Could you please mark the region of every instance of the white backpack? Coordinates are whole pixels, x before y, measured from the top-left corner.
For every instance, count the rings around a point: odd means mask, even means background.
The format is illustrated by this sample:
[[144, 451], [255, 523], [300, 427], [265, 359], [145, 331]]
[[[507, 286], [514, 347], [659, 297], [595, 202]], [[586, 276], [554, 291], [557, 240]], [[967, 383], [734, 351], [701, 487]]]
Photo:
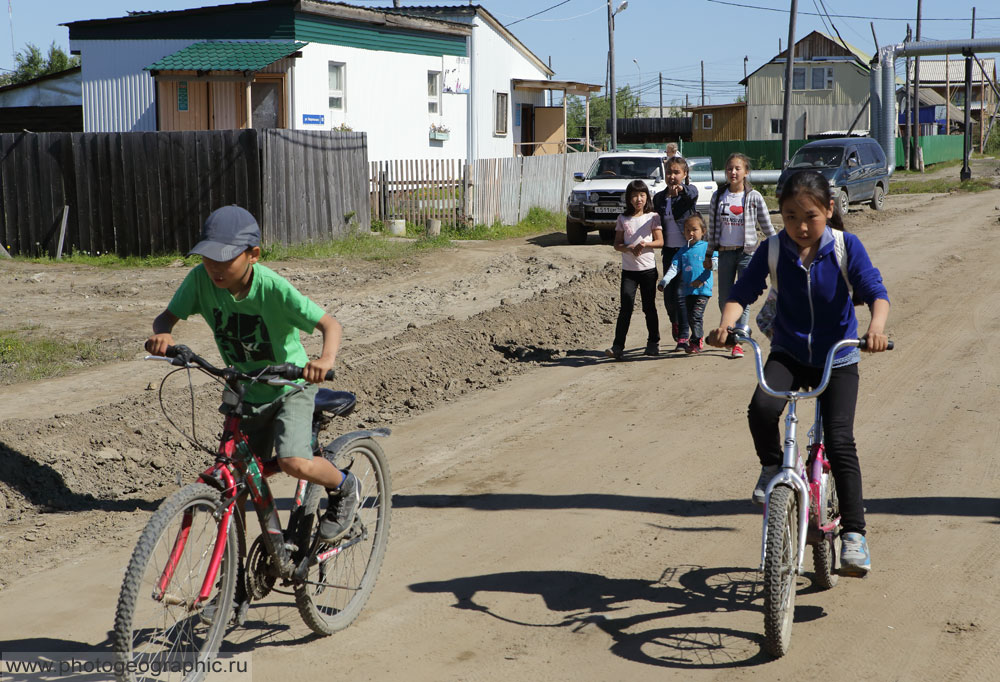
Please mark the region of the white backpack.
[[[756, 322], [759, 329], [768, 338], [772, 337], [778, 291], [777, 268], [780, 246], [777, 233], [767, 239], [766, 243], [770, 282], [770, 289], [766, 299], [760, 311], [756, 317]], [[833, 228], [834, 246], [834, 255], [853, 302], [853, 288], [848, 277], [848, 257], [843, 232]]]

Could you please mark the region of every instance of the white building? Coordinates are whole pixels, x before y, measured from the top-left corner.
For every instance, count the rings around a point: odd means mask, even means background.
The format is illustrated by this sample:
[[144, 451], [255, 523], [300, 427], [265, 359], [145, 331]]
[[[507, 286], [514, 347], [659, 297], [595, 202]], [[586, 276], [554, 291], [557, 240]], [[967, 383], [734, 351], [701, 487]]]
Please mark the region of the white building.
[[[257, 127], [327, 130], [343, 126], [368, 134], [369, 159], [506, 157], [517, 153], [517, 143], [534, 141], [534, 110], [545, 105], [545, 92], [536, 86], [554, 73], [481, 6], [373, 9], [316, 0], [263, 0], [252, 2], [174, 11], [135, 13], [125, 17], [69, 22], [71, 52], [81, 55], [84, 131], [200, 130]], [[515, 88], [518, 81], [533, 81], [536, 87]]]

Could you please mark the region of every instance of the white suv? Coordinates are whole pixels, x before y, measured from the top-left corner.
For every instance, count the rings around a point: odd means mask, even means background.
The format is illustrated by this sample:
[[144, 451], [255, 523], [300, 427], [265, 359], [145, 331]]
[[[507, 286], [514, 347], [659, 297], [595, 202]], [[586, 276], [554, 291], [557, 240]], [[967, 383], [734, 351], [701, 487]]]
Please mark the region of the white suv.
[[614, 230], [617, 218], [624, 208], [624, 193], [629, 183], [636, 179], [643, 180], [649, 188], [651, 197], [664, 188], [664, 163], [666, 156], [663, 151], [636, 151], [602, 153], [586, 173], [575, 173], [574, 177], [578, 184], [569, 195], [567, 205], [566, 232], [569, 244], [584, 244], [589, 231], [599, 230], [602, 240], [610, 242], [614, 237]]

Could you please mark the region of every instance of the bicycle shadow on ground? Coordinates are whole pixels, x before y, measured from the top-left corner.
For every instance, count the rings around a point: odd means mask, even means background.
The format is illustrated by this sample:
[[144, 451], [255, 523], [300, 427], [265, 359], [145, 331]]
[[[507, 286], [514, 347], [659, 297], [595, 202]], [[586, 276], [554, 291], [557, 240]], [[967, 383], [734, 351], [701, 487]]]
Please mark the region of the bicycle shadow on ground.
[[158, 505], [160, 500], [152, 501], [137, 499], [102, 499], [89, 494], [82, 494], [74, 492], [68, 488], [62, 475], [49, 465], [41, 463], [14, 449], [0, 441], [0, 480], [21, 495], [32, 505], [51, 511], [153, 511]]
[[[687, 617], [698, 621], [701, 614], [747, 611], [762, 613], [762, 595], [757, 573], [745, 568], [707, 568], [696, 566], [679, 566], [666, 569], [658, 580], [615, 579], [595, 574], [571, 571], [527, 571], [490, 574], [442, 581], [411, 584], [408, 588], [417, 593], [452, 593], [456, 599], [453, 608], [474, 611], [507, 623], [528, 627], [564, 628], [572, 634], [595, 626], [611, 638], [610, 651], [621, 658], [649, 665], [685, 669], [720, 669], [760, 665], [772, 660], [763, 650], [763, 636], [758, 633], [702, 625], [663, 627], [665, 619]], [[477, 601], [477, 597], [490, 592], [540, 596], [551, 618], [531, 621], [516, 614], [506, 614]], [[795, 622], [813, 620], [824, 615], [820, 606], [796, 606]]]
[[[556, 246], [569, 246], [565, 232], [561, 231], [557, 231], [531, 237], [526, 240], [529, 243], [544, 248]], [[600, 237], [599, 232], [595, 230], [588, 233], [585, 243], [578, 246], [610, 246], [612, 242], [604, 242]]]

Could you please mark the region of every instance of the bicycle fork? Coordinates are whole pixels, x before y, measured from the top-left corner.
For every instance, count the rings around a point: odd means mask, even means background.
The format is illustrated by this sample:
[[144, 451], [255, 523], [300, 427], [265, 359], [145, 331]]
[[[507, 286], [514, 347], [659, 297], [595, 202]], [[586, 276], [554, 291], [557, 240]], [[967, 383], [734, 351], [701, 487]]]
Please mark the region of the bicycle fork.
[[768, 512], [771, 494], [776, 486], [783, 485], [790, 487], [795, 494], [798, 502], [798, 525], [797, 552], [794, 558], [795, 575], [801, 574], [803, 565], [808, 528], [809, 486], [799, 474], [801, 467], [796, 438], [798, 420], [796, 414], [796, 398], [790, 398], [785, 419], [785, 437], [783, 445], [783, 458], [782, 469], [768, 484], [765, 491], [761, 552], [760, 571], [764, 570], [766, 552], [768, 541]]

